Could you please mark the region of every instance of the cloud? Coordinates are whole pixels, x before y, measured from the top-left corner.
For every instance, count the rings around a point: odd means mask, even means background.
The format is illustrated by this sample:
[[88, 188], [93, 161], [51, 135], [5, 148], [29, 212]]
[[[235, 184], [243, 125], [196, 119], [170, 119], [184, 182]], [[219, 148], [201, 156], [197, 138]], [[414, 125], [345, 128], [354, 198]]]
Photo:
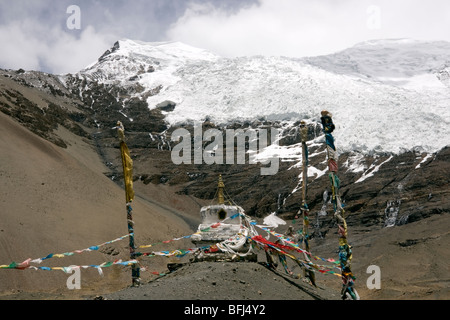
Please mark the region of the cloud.
[[[257, 4], [245, 7], [236, 12], [230, 12], [216, 7], [209, 3], [203, 4], [190, 4], [182, 17], [170, 27], [167, 33], [168, 39], [184, 42], [213, 51], [224, 56], [260, 55], [281, 55], [297, 57], [326, 54], [341, 50], [365, 40], [380, 38], [407, 37], [421, 39], [435, 39], [450, 40], [448, 32], [450, 25], [448, 14], [450, 6], [448, 1], [440, 0], [426, 2], [419, 0], [399, 0], [395, 1], [377, 0], [348, 0], [342, 1], [324, 0], [320, 1], [298, 0], [262, 0]], [[374, 19], [379, 19], [378, 23], [374, 23]]]
[[57, 25], [51, 28], [44, 26], [36, 20], [31, 19], [19, 22], [13, 22], [5, 26], [0, 26], [0, 43], [4, 44], [0, 56], [0, 66], [15, 69], [22, 68], [28, 70], [45, 70], [45, 71], [58, 74], [63, 73], [74, 73], [91, 63], [101, 55], [108, 48], [112, 46], [113, 41], [117, 40], [114, 35], [98, 33], [91, 25], [84, 28], [77, 33], [66, 30]]
[[[408, 37], [417, 39], [450, 40], [450, 0], [425, 1], [421, 0], [323, 0], [319, 1], [303, 0], [137, 0], [131, 2], [123, 0], [96, 1], [86, 0], [42, 0], [38, 1], [16, 0], [12, 1], [0, 1], [0, 68], [38, 70], [54, 73], [76, 72], [93, 62], [117, 40], [125, 38], [144, 41], [180, 41], [230, 57], [249, 55], [280, 55], [296, 57], [328, 54], [351, 46], [358, 42], [371, 39]], [[70, 15], [65, 11], [72, 4], [79, 5], [81, 12], [81, 30], [69, 30], [65, 24]], [[379, 28], [369, 28], [368, 23], [374, 17], [373, 12], [367, 12], [370, 7], [379, 8]]]
[[[187, 4], [186, 0], [135, 0], [131, 1], [119, 0], [100, 1], [96, 0], [41, 0], [37, 1], [21, 0], [13, 1], [0, 1], [0, 68], [38, 70], [53, 73], [77, 72], [94, 61], [118, 40], [125, 38], [146, 41], [164, 41], [165, 31], [170, 24], [177, 20], [179, 16], [183, 14]], [[68, 28], [66, 23], [73, 13], [66, 10], [72, 5], [76, 5], [80, 10], [81, 28], [72, 30]], [[213, 0], [217, 2], [231, 0]]]
[[18, 22], [9, 24], [9, 25], [0, 27], [0, 42], [2, 45], [2, 52], [0, 56], [0, 66], [7, 66], [14, 69], [22, 68], [25, 69], [39, 69], [39, 54], [29, 54], [36, 52], [42, 52], [43, 48], [42, 44], [34, 38], [27, 35], [22, 30], [23, 26]]
[[60, 1], [50, 4], [43, 1], [29, 3], [19, 0], [9, 3], [7, 7], [4, 3], [0, 4], [1, 15], [0, 30], [0, 41], [2, 48], [0, 52], [0, 68], [35, 70], [44, 71], [57, 74], [70, 72], [74, 73], [91, 63], [96, 59], [117, 40], [116, 36], [106, 32], [99, 32], [90, 24], [83, 25], [84, 16], [81, 14], [82, 29], [69, 29], [66, 22], [71, 16], [71, 12], [67, 12], [68, 5]]
[[[51, 73], [73, 73], [78, 71], [93, 62], [119, 39], [127, 38], [145, 41], [162, 41], [162, 35], [169, 24], [175, 20], [183, 13], [185, 4], [182, 0], [154, 0], [150, 2], [145, 0], [136, 0], [132, 2], [122, 0], [100, 1], [76, 0], [64, 0], [58, 1], [44, 0], [36, 1], [16, 0], [0, 2], [0, 41], [2, 49], [0, 51], [0, 68], [35, 70], [45, 71]], [[68, 29], [67, 22], [73, 13], [66, 10], [74, 3], [80, 9], [81, 29]]]
[[41, 53], [41, 60], [46, 67], [56, 73], [74, 73], [94, 62], [118, 39], [114, 34], [101, 33], [97, 32], [93, 26], [87, 26], [81, 30], [79, 37], [58, 29], [52, 30], [54, 34], [54, 41], [49, 42], [45, 45], [45, 49]]

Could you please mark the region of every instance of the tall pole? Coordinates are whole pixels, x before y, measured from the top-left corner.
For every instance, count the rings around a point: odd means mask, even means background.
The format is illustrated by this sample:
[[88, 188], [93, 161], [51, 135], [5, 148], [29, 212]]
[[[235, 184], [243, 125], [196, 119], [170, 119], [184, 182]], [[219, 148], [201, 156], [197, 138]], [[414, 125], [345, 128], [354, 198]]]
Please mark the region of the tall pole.
[[329, 176], [331, 184], [332, 194], [332, 201], [334, 212], [334, 216], [338, 226], [339, 248], [339, 259], [342, 276], [343, 285], [341, 294], [344, 299], [347, 293], [349, 293], [353, 299], [357, 299], [357, 295], [356, 291], [353, 287], [355, 278], [352, 273], [351, 268], [352, 252], [347, 240], [347, 224], [345, 218], [345, 213], [339, 193], [340, 181], [337, 175], [338, 167], [338, 156], [334, 142], [334, 137], [332, 136], [335, 126], [332, 120], [332, 114], [325, 110], [321, 112], [321, 120], [325, 136], [327, 152], [328, 162]]
[[218, 202], [219, 204], [223, 204], [225, 203], [224, 192], [224, 187], [225, 187], [222, 179], [222, 175], [219, 175], [218, 188]]
[[[117, 128], [120, 145], [124, 179], [125, 188], [126, 204], [127, 220], [127, 224], [129, 235], [129, 245], [130, 257], [132, 260], [136, 258], [135, 250], [136, 248], [134, 238], [134, 224], [132, 216], [132, 208], [131, 204], [134, 198], [133, 181], [132, 173], [133, 167], [133, 162], [130, 156], [128, 148], [125, 142], [124, 125], [118, 120], [116, 129]], [[132, 264], [132, 286], [140, 286], [140, 270], [138, 264]]]
[[[305, 122], [301, 120], [300, 129], [300, 135], [302, 143], [302, 202], [300, 209], [302, 213], [303, 219], [303, 225], [302, 232], [304, 249], [306, 252], [310, 252], [309, 239], [309, 210], [306, 199], [307, 197], [308, 171], [308, 149], [306, 144], [308, 135], [308, 129]], [[304, 268], [304, 276], [310, 279], [311, 283], [315, 286], [315, 276], [313, 271]], [[310, 262], [309, 256], [305, 253], [304, 255], [307, 262]]]

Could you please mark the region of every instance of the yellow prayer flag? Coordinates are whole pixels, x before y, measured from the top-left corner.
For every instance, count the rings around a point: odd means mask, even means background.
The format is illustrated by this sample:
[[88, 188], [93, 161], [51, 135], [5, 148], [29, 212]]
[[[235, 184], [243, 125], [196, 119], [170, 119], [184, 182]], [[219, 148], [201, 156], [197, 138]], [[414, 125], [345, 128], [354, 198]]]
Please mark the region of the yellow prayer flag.
[[133, 167], [133, 162], [130, 155], [129, 150], [125, 142], [121, 141], [120, 145], [121, 151], [123, 170], [126, 195], [126, 203], [130, 202], [134, 199], [133, 180], [133, 173], [132, 175]]

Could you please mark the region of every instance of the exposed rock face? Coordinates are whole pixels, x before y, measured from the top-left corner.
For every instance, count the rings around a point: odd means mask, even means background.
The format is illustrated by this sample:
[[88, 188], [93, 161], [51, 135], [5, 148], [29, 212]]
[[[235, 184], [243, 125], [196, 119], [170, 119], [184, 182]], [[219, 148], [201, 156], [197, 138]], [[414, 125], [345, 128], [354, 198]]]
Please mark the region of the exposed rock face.
[[0, 94], [0, 110], [6, 114], [14, 118], [26, 127], [36, 134], [52, 142], [61, 147], [65, 148], [66, 144], [54, 131], [61, 125], [76, 134], [83, 137], [89, 138], [88, 132], [80, 125], [86, 118], [82, 102], [74, 98], [63, 84], [59, 80], [56, 76], [39, 72], [17, 72], [0, 70], [0, 75], [2, 78]]
[[450, 66], [446, 65], [438, 71], [436, 75], [437, 75], [438, 79], [443, 82], [446, 86], [450, 88]]

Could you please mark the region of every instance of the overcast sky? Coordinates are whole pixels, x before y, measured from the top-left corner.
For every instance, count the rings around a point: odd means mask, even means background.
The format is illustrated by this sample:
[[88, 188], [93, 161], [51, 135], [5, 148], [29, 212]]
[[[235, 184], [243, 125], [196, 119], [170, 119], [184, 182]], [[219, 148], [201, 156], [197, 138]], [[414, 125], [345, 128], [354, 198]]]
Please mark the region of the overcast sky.
[[180, 41], [190, 45], [209, 50], [224, 57], [251, 55], [272, 55], [296, 57], [329, 54], [346, 48], [365, 40], [385, 38], [411, 38], [421, 40], [450, 40], [450, 1], [445, 0], [249, 0], [28, 0], [0, 0], [0, 68], [38, 70], [57, 74], [77, 72], [94, 61], [118, 40], [125, 38], [144, 41]]

